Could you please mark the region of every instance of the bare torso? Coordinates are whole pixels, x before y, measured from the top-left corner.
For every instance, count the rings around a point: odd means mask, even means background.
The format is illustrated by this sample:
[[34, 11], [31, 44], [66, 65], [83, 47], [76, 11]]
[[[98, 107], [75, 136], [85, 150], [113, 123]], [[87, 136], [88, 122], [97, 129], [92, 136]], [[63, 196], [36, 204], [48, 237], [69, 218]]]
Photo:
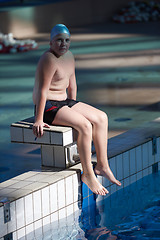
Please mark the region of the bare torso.
[[49, 79], [49, 84], [48, 82], [49, 86], [47, 93], [46, 100], [65, 100], [67, 97], [67, 91], [66, 91], [69, 85], [69, 79], [70, 81], [72, 75], [74, 75], [75, 71], [74, 59], [70, 51], [69, 51], [63, 56], [59, 58], [58, 58], [52, 53], [49, 50], [43, 54], [39, 61], [36, 72], [35, 78], [35, 82], [33, 92], [33, 101], [36, 106], [36, 99], [38, 99], [38, 95], [40, 91], [41, 90], [45, 80], [45, 77]]

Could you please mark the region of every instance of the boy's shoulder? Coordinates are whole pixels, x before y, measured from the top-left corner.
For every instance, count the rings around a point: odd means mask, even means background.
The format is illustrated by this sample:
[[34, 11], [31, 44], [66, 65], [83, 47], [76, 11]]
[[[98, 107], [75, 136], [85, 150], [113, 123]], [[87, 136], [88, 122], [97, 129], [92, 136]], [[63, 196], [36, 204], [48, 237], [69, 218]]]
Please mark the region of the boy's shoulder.
[[40, 58], [40, 61], [41, 63], [46, 62], [55, 62], [56, 61], [56, 57], [53, 55], [55, 54], [53, 54], [49, 51], [45, 51], [47, 52], [44, 52]]
[[74, 57], [71, 51], [69, 49], [67, 53], [71, 58], [75, 58]]
[[49, 58], [53, 59], [56, 58], [54, 54], [52, 53], [50, 52], [52, 51], [47, 50], [46, 53], [45, 51], [41, 57], [44, 58], [48, 58], [51, 59]]
[[75, 60], [74, 56], [70, 50], [68, 50], [66, 54], [66, 57], [74, 62]]

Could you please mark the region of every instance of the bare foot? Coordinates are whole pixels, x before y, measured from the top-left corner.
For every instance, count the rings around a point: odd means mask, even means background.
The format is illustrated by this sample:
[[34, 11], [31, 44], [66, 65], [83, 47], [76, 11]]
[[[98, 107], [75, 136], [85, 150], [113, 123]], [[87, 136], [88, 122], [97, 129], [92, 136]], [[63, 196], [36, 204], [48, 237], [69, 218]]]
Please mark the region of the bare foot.
[[90, 189], [93, 193], [101, 195], [107, 195], [105, 194], [109, 193], [107, 189], [102, 186], [98, 181], [95, 175], [93, 174], [95, 173], [91, 174], [84, 174], [84, 172], [81, 176], [82, 183], [83, 181]]
[[106, 168], [100, 167], [98, 167], [97, 164], [94, 170], [95, 174], [98, 175], [106, 177], [108, 180], [115, 184], [119, 186], [121, 186], [121, 182], [116, 179], [113, 174], [109, 166], [105, 167]]

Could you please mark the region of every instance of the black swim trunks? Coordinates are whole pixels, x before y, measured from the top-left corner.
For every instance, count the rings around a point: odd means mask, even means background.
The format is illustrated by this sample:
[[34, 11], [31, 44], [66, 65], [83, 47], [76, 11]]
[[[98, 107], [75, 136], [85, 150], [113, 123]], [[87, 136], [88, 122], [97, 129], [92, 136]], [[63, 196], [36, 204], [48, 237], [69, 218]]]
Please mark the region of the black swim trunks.
[[49, 124], [51, 125], [59, 109], [63, 107], [63, 106], [67, 106], [71, 108], [73, 106], [77, 103], [79, 102], [71, 99], [67, 99], [63, 101], [47, 100], [46, 103], [44, 113], [43, 120], [44, 122]]

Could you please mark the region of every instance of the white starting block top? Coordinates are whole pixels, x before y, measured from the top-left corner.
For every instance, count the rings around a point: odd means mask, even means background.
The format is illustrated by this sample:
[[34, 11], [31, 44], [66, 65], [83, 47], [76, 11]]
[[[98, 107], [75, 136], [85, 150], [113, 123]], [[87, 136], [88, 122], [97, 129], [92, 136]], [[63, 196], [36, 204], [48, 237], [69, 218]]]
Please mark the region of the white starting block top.
[[73, 128], [69, 127], [57, 126], [50, 126], [50, 128], [44, 128], [44, 135], [40, 138], [36, 138], [34, 134], [33, 133], [32, 127], [34, 122], [34, 117], [33, 117], [14, 123], [12, 123], [10, 128], [11, 134], [11, 142], [24, 143], [34, 144], [47, 145], [52, 145], [65, 146], [73, 143], [74, 139], [73, 138]]

